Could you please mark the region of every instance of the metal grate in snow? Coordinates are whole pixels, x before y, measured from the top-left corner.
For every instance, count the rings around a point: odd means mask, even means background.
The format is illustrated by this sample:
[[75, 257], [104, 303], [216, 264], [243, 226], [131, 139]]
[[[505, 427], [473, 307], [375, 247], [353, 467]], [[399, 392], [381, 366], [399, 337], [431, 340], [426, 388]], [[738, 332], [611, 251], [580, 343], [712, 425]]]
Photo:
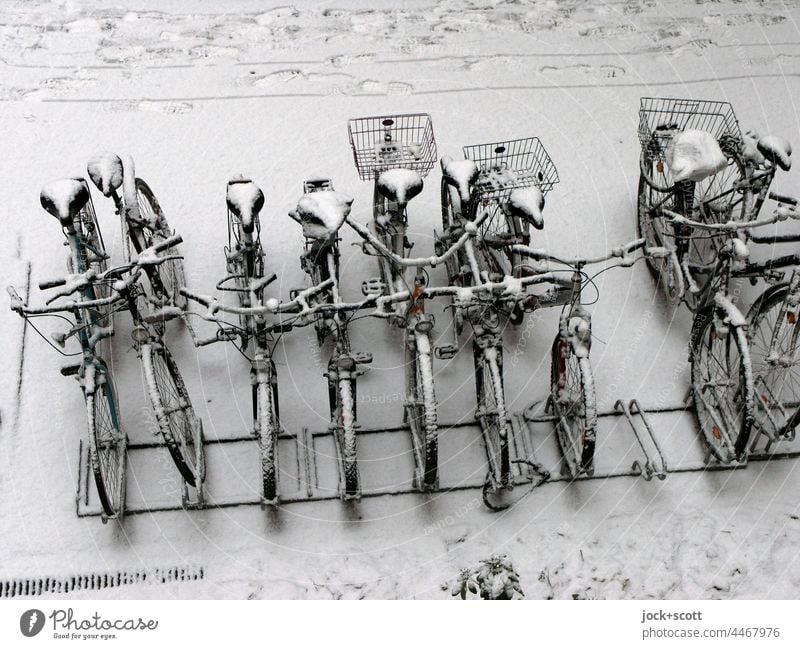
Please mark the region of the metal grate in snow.
[[98, 590], [134, 584], [154, 584], [178, 581], [195, 581], [203, 579], [205, 569], [201, 567], [187, 566], [183, 567], [159, 568], [134, 571], [121, 571], [113, 573], [96, 573], [57, 578], [50, 577], [6, 580], [0, 581], [0, 599], [37, 596], [48, 593], [55, 594], [64, 594], [76, 591]]

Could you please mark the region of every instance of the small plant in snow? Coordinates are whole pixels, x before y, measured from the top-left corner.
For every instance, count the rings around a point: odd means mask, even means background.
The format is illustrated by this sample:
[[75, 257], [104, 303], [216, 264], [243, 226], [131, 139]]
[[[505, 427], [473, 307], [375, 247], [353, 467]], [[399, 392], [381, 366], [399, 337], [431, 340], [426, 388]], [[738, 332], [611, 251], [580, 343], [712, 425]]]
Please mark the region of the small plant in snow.
[[519, 583], [519, 576], [507, 555], [494, 555], [488, 559], [481, 561], [479, 565], [473, 568], [467, 568], [462, 570], [458, 579], [454, 584], [451, 590], [451, 596], [459, 596], [463, 599], [467, 599], [467, 592], [480, 595], [481, 599], [488, 600], [508, 600], [525, 598]]

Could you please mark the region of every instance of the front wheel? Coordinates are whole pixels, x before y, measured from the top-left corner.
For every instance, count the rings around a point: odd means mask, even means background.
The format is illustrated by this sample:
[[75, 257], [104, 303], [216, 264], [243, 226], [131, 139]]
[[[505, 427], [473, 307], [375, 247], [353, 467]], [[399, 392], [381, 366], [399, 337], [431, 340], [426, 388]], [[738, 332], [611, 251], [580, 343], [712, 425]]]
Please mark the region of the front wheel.
[[149, 396], [162, 435], [173, 460], [186, 483], [200, 491], [204, 477], [204, 464], [202, 440], [200, 433], [200, 424], [196, 416], [184, 383], [173, 358], [166, 347], [159, 345], [146, 344], [141, 346], [141, 355]]
[[798, 308], [790, 303], [790, 284], [782, 284], [769, 289], [755, 302], [748, 315], [748, 343], [750, 347], [755, 395], [754, 426], [773, 440], [792, 436], [800, 411], [800, 359], [798, 355], [798, 327], [800, 327]]
[[482, 430], [489, 468], [489, 476], [487, 482], [492, 491], [513, 486], [508, 438], [508, 425], [502, 374], [502, 348], [488, 347], [484, 349], [475, 348], [475, 370], [477, 401], [478, 406], [476, 416]]
[[359, 473], [357, 460], [355, 400], [355, 387], [353, 379], [337, 379], [337, 395], [336, 413], [337, 423], [335, 431], [340, 464], [340, 494], [343, 500], [358, 500], [361, 495]]
[[261, 459], [262, 491], [263, 504], [278, 505], [279, 497], [278, 489], [277, 448], [277, 441], [279, 426], [274, 400], [273, 385], [268, 382], [259, 382], [256, 387], [256, 412], [255, 431], [258, 441]]
[[423, 491], [432, 491], [438, 487], [438, 435], [437, 414], [430, 339], [426, 333], [416, 332], [414, 340], [415, 351], [410, 352], [414, 370], [409, 372], [410, 383], [409, 388], [409, 404], [412, 419], [411, 424], [417, 472], [417, 488]]
[[754, 392], [753, 376], [748, 344], [743, 327], [725, 324], [713, 307], [699, 312], [695, 318], [692, 329], [691, 348], [691, 376], [696, 415], [701, 432], [711, 454], [724, 464], [744, 457], [753, 422]]
[[559, 335], [555, 339], [552, 349], [551, 380], [551, 403], [556, 420], [555, 427], [558, 442], [570, 477], [575, 478], [583, 474], [591, 476], [594, 472], [594, 458], [597, 420], [594, 384], [591, 367], [588, 356], [578, 354], [569, 341]]
[[91, 384], [85, 395], [88, 419], [89, 461], [94, 477], [99, 497], [105, 518], [122, 518], [124, 509], [125, 495], [127, 439], [120, 426], [116, 395], [111, 378], [104, 364], [96, 360], [92, 367], [87, 369], [93, 376], [86, 382]]

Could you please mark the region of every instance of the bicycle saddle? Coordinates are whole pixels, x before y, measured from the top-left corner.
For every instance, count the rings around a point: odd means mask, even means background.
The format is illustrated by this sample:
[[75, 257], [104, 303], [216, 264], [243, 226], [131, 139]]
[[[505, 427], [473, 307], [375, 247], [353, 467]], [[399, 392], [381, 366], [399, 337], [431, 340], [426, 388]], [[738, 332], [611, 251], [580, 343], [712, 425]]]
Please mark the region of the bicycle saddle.
[[241, 220], [244, 231], [249, 233], [253, 231], [256, 218], [263, 207], [265, 200], [263, 192], [255, 183], [248, 179], [236, 179], [228, 182], [226, 196], [228, 208]]
[[354, 199], [340, 192], [329, 190], [323, 190], [306, 194], [300, 199], [295, 210], [290, 215], [301, 223], [304, 236], [311, 239], [324, 240], [336, 234], [350, 213], [352, 201]]
[[479, 176], [479, 169], [473, 160], [454, 160], [449, 156], [444, 156], [441, 160], [441, 165], [444, 177], [447, 183], [457, 188], [462, 205], [466, 205], [470, 197], [470, 189]]
[[757, 143], [757, 149], [768, 160], [785, 171], [789, 171], [791, 167], [791, 157], [792, 149], [790, 143], [781, 137], [775, 136], [766, 136], [759, 139]]
[[398, 168], [385, 171], [381, 173], [378, 179], [377, 184], [380, 193], [390, 200], [397, 203], [402, 209], [412, 199], [422, 191], [423, 185], [422, 177], [416, 171], [404, 168]]
[[543, 194], [537, 186], [512, 189], [506, 204], [506, 208], [512, 216], [516, 216], [529, 223], [536, 229], [541, 230], [544, 225], [542, 211], [545, 203]]
[[115, 154], [107, 152], [103, 152], [92, 157], [87, 164], [87, 170], [91, 180], [104, 196], [109, 197], [123, 184], [123, 167], [121, 159]]
[[58, 219], [64, 227], [70, 225], [74, 216], [86, 205], [90, 198], [87, 184], [80, 178], [69, 178], [49, 182], [42, 189], [40, 195], [40, 201], [43, 208]]

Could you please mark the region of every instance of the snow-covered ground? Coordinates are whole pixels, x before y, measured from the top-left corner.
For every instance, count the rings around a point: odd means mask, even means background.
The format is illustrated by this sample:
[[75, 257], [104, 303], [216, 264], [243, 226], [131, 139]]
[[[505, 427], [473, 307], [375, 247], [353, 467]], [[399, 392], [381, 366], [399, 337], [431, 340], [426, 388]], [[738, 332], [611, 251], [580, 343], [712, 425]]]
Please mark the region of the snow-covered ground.
[[[38, 191], [49, 179], [85, 174], [85, 162], [99, 150], [131, 153], [174, 227], [184, 236], [188, 284], [207, 294], [224, 272], [225, 182], [235, 174], [248, 174], [266, 193], [262, 235], [269, 270], [278, 274], [274, 296], [305, 284], [298, 261], [303, 241], [299, 226], [286, 215], [301, 195], [303, 178], [324, 174], [351, 197], [357, 221], [369, 220], [372, 187], [358, 179], [347, 140], [346, 120], [359, 115], [430, 112], [440, 152], [459, 158], [461, 145], [538, 136], [559, 168], [560, 182], [547, 197], [543, 227], [533, 244], [567, 256], [599, 254], [634, 238], [640, 96], [683, 96], [731, 101], [743, 128], [782, 135], [798, 145], [799, 6], [775, 0], [686, 5], [642, 0], [596, 3], [575, 0], [476, 2], [462, 0], [358, 3], [352, 0], [266, 7], [264, 2], [164, 2], [133, 0], [124, 8], [97, 1], [28, 0], [0, 5], [0, 170], [4, 231], [0, 243], [4, 282], [24, 287], [29, 259], [32, 283], [63, 275], [64, 254], [58, 224], [39, 207]], [[77, 592], [76, 597], [448, 598], [443, 586], [464, 568], [498, 551], [511, 555], [528, 597], [795, 598], [800, 592], [798, 473], [794, 459], [752, 464], [744, 471], [674, 473], [664, 482], [627, 477], [545, 485], [502, 514], [485, 511], [478, 490], [369, 498], [352, 508], [333, 500], [290, 504], [270, 514], [254, 506], [130, 515], [121, 526], [75, 515], [79, 440], [85, 436], [85, 417], [78, 387], [58, 373], [60, 359], [29, 327], [22, 347], [22, 321], [0, 307], [0, 355], [6, 363], [0, 381], [0, 580], [162, 570], [177, 567], [202, 568], [203, 579]], [[600, 411], [610, 411], [616, 399], [637, 397], [648, 407], [679, 406], [688, 386], [686, 342], [691, 320], [686, 309], [668, 310], [643, 265], [598, 276], [592, 354]], [[169, 339], [211, 440], [242, 436], [251, 425], [247, 365], [229, 345], [195, 351], [185, 330], [175, 326]], [[353, 346], [376, 355], [371, 371], [359, 381], [359, 421], [366, 429], [401, 424], [402, 346], [400, 334], [381, 323], [360, 321], [351, 328]], [[311, 330], [286, 336], [278, 352], [282, 420], [288, 431], [324, 430], [328, 415], [321, 357]], [[546, 394], [557, 313], [552, 309], [507, 332], [506, 384], [509, 409], [518, 411]], [[153, 428], [140, 371], [121, 318], [113, 359], [130, 441], [150, 441]], [[453, 361], [435, 363], [441, 423], [461, 421], [475, 408], [469, 345]], [[131, 460], [130, 495], [178, 504], [176, 470], [158, 454]], [[250, 486], [258, 464], [254, 445], [235, 452], [217, 444], [208, 462], [212, 493]], [[415, 254], [430, 254], [439, 216], [438, 167], [409, 208]], [[661, 416], [656, 427], [673, 466], [696, 463], [702, 452], [690, 415]], [[376, 275], [374, 262], [349, 245], [355, 235], [344, 230], [342, 275], [347, 296], [357, 298], [362, 279]], [[601, 428], [599, 456], [609, 470], [629, 467], [629, 441], [621, 424]], [[93, 194], [108, 247], [121, 255], [119, 227], [110, 204]], [[455, 473], [482, 453], [476, 433], [442, 467]], [[796, 169], [779, 177], [774, 189], [792, 194], [798, 177]], [[377, 468], [407, 442], [377, 450]], [[446, 315], [437, 311], [438, 335], [446, 336]], [[387, 478], [397, 486], [411, 479], [407, 472]], [[536, 438], [546, 448], [548, 432], [542, 428]], [[753, 291], [745, 286], [741, 300], [747, 306]], [[394, 465], [411, 463], [406, 452]]]

